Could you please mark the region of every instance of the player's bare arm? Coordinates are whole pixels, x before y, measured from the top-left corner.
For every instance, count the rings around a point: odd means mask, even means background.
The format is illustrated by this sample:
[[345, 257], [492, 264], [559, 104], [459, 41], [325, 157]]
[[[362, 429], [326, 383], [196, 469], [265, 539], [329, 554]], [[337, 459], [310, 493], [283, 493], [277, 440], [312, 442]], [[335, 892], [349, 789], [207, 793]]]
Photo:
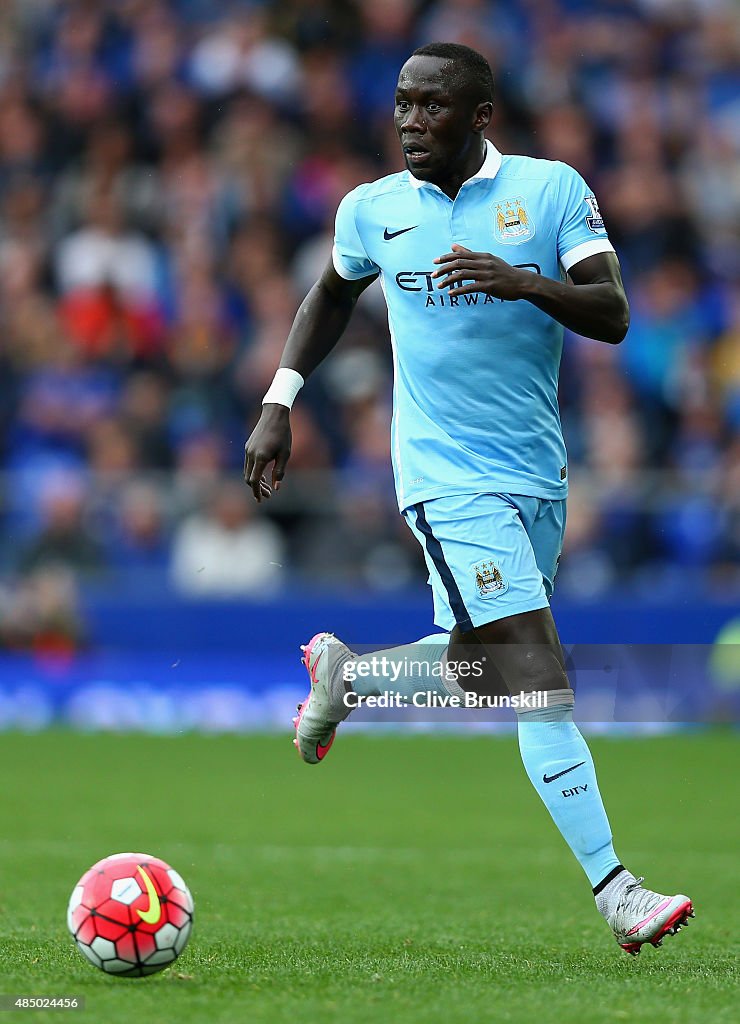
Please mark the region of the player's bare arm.
[[489, 253], [474, 252], [454, 243], [451, 251], [435, 259], [440, 268], [431, 276], [439, 281], [438, 288], [447, 289], [450, 296], [481, 292], [506, 301], [527, 300], [575, 333], [611, 344], [617, 344], [623, 340], [629, 325], [629, 308], [622, 282], [618, 259], [614, 253], [601, 253], [587, 257], [573, 266], [569, 272], [571, 284], [558, 281], [511, 266], [503, 260]]
[[[339, 275], [330, 261], [319, 279], [309, 292], [298, 310], [281, 358], [280, 367], [296, 371], [305, 380], [333, 349], [343, 334], [359, 296], [375, 280], [376, 274], [357, 280], [346, 280]], [[290, 408], [283, 404], [265, 403], [259, 421], [245, 445], [244, 477], [258, 503], [280, 487], [290, 455], [292, 439], [290, 424]], [[264, 472], [272, 462], [271, 485], [267, 481]]]

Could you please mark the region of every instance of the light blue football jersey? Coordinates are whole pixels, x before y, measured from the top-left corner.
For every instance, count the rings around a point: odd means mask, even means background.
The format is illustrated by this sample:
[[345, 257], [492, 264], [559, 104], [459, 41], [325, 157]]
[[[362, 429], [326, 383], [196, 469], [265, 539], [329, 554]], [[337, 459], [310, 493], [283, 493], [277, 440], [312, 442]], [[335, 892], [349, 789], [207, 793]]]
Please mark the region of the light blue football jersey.
[[593, 193], [574, 169], [562, 163], [519, 156], [504, 156], [488, 141], [486, 158], [478, 174], [464, 182], [454, 202], [437, 187], [404, 171], [355, 188], [343, 199], [337, 211], [333, 263], [343, 279], [357, 279], [379, 272], [388, 308], [394, 363], [394, 405], [391, 429], [391, 453], [400, 510], [422, 501], [458, 494], [496, 492], [560, 499], [567, 494], [567, 462], [559, 415], [557, 389], [564, 328], [528, 301], [506, 302], [481, 293], [451, 297], [436, 288], [434, 258], [448, 252], [455, 241], [471, 250], [491, 253], [528, 271], [559, 280], [574, 264], [593, 254], [612, 251]]

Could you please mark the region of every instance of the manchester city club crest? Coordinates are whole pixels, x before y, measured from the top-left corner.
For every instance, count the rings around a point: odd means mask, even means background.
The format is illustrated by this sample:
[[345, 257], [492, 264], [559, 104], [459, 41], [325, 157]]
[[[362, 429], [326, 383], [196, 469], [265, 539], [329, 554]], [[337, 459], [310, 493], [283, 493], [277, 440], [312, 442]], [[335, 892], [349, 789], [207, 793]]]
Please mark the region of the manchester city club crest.
[[494, 204], [494, 234], [497, 240], [504, 244], [519, 244], [532, 238], [535, 233], [535, 225], [526, 206], [526, 202], [523, 197], [513, 197]]
[[472, 570], [480, 597], [485, 598], [495, 597], [506, 592], [508, 588], [508, 582], [504, 577], [496, 563], [491, 560], [485, 560], [472, 566]]

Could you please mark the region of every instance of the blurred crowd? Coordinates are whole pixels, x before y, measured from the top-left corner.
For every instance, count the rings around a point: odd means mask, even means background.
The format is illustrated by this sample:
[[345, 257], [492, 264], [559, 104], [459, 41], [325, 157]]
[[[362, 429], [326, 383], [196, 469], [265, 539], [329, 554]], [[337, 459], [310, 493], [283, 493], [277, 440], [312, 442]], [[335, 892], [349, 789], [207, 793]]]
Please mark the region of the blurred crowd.
[[8, 0], [0, 6], [0, 448], [2, 459], [0, 638], [23, 647], [24, 623], [39, 617], [81, 635], [68, 597], [78, 580], [109, 586], [169, 584], [188, 594], [256, 594], [304, 583], [383, 590], [425, 579], [420, 555], [396, 511], [388, 458], [391, 364], [383, 300], [376, 285], [364, 297], [340, 350], [309, 382], [294, 410], [291, 472], [279, 499], [257, 508], [239, 479], [244, 447], [298, 304], [329, 256], [335, 207], [350, 187], [402, 168], [390, 114], [397, 71], [413, 47], [432, 40], [459, 41], [483, 51], [493, 66], [498, 95], [492, 136], [501, 150], [568, 161], [593, 185], [622, 263], [632, 307], [632, 327], [620, 349], [568, 336], [560, 397], [573, 479], [567, 546], [559, 583], [564, 592], [594, 597], [615, 588], [740, 587], [740, 16], [733, 0], [222, 0]]

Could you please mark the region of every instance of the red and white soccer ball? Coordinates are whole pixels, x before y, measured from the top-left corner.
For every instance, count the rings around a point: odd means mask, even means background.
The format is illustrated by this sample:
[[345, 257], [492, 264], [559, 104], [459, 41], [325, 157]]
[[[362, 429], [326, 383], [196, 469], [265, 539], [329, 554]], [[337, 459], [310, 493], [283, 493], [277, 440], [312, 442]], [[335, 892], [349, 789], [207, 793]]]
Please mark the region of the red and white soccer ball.
[[105, 858], [94, 865], [85, 873], [72, 891], [67, 912], [67, 923], [79, 949], [90, 962], [107, 973], [125, 977], [138, 977], [158, 972], [173, 962], [185, 948], [191, 932], [194, 909], [193, 899], [181, 875], [161, 859], [140, 853], [120, 853]]

